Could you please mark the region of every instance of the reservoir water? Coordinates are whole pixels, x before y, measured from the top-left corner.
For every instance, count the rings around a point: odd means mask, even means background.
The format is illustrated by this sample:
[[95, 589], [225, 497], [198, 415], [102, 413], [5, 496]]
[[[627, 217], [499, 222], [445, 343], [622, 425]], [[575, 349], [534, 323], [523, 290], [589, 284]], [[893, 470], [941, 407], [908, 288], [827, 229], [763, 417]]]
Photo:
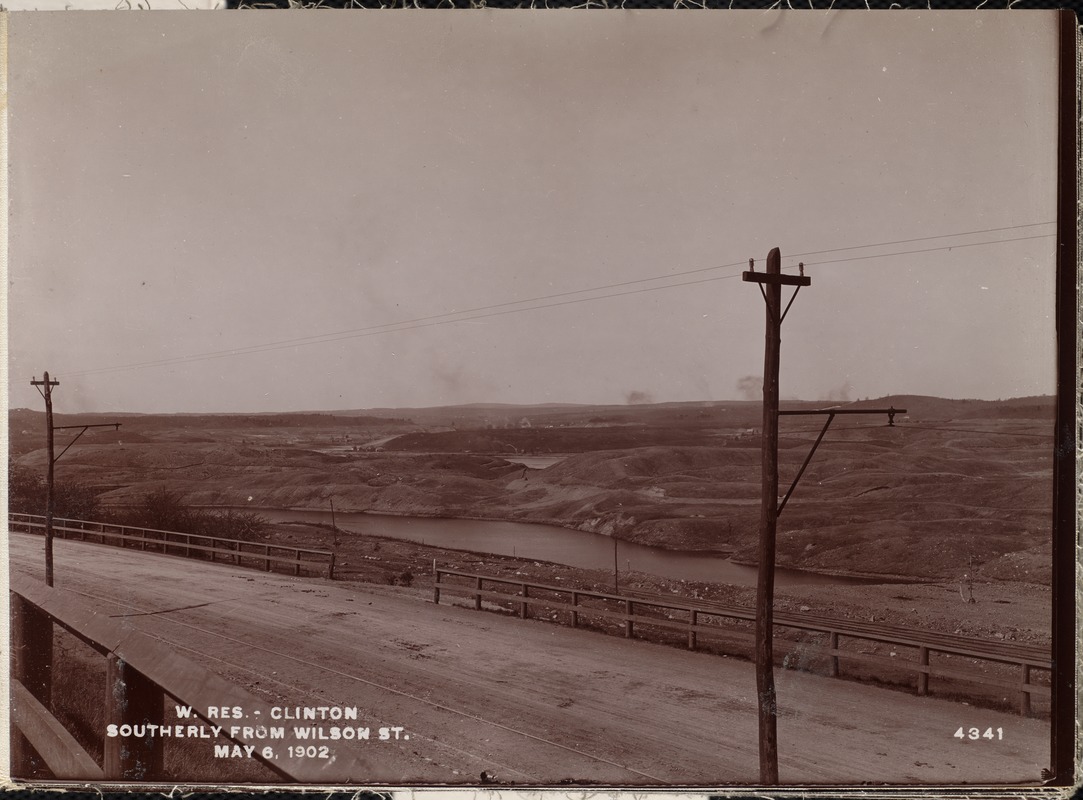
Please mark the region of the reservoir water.
[[[618, 571], [633, 570], [675, 579], [717, 582], [754, 587], [757, 577], [755, 567], [736, 564], [724, 557], [685, 551], [675, 551], [617, 540], [607, 536], [549, 525], [500, 521], [379, 515], [360, 512], [335, 512], [335, 524], [340, 530], [412, 541], [432, 546], [551, 562], [588, 569], [614, 570], [614, 547]], [[241, 510], [256, 512], [272, 522], [300, 522], [331, 525], [331, 512], [322, 510], [246, 508]], [[796, 570], [778, 569], [775, 576], [777, 585], [868, 583], [866, 579], [830, 576]]]
[[500, 455], [500, 457], [507, 461], [514, 463], [518, 463], [533, 469], [544, 469], [562, 461], [568, 457], [563, 455], [553, 456]]

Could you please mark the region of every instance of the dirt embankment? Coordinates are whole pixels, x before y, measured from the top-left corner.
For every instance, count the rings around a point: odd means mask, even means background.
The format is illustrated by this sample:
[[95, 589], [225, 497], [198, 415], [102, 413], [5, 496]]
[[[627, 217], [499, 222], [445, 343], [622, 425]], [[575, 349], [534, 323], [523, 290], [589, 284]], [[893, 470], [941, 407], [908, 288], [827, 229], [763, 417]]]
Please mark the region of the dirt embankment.
[[[388, 427], [213, 428], [189, 435], [179, 430], [128, 426], [118, 442], [80, 445], [65, 456], [65, 478], [97, 486], [105, 504], [134, 504], [155, 488], [168, 488], [193, 505], [326, 508], [333, 497], [336, 509], [412, 515], [499, 519], [555, 524], [669, 549], [732, 552], [738, 561], [754, 562], [759, 516], [759, 439], [745, 409], [727, 425], [723, 408], [701, 419], [703, 409], [654, 410], [638, 426], [629, 415], [589, 416], [579, 409], [572, 426], [413, 432], [387, 440]], [[1005, 406], [999, 418], [996, 403], [973, 407], [953, 401], [958, 418], [899, 418], [896, 425], [837, 422], [824, 440], [779, 521], [778, 565], [805, 569], [957, 581], [965, 575], [1048, 584], [1052, 463], [1048, 427], [1037, 404]], [[798, 423], [787, 419], [780, 444], [780, 478], [785, 492], [819, 431], [819, 423]], [[568, 453], [563, 460], [545, 469], [532, 469], [512, 461], [523, 451]], [[44, 468], [41, 450], [23, 456], [19, 463]], [[493, 452], [434, 452], [441, 449], [483, 447]]]

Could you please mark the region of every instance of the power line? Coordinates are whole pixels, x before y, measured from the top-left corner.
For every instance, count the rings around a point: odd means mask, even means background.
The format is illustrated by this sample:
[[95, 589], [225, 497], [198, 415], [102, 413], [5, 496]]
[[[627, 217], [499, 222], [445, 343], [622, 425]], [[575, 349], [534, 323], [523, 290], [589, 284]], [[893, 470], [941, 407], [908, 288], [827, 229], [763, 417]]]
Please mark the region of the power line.
[[[449, 319], [439, 319], [419, 324], [406, 324], [414, 320], [375, 326], [341, 334], [326, 334], [321, 337], [307, 337], [303, 340], [293, 340], [265, 345], [255, 345], [248, 347], [193, 356], [184, 356], [158, 361], [133, 364], [70, 373], [66, 375], [73, 377], [139, 368], [169, 365], [273, 351], [317, 344], [331, 343], [351, 339], [419, 329], [531, 311], [577, 304], [615, 297], [619, 297], [740, 277], [739, 273], [733, 274], [609, 294], [561, 301], [547, 304], [476, 314], [472, 316], [459, 316]], [[475, 309], [468, 309], [454, 314], [467, 314]]]
[[[481, 306], [466, 309], [376, 325], [228, 349], [67, 373], [71, 378], [121, 371], [174, 365], [334, 342], [400, 331], [404, 331], [506, 315], [668, 289], [677, 288], [739, 277], [740, 273], [710, 277], [692, 281], [686, 281], [537, 305], [528, 304], [619, 288], [723, 269], [743, 267], [746, 262], [735, 262], [628, 281]], [[804, 266], [822, 265], [922, 253], [1053, 237], [1055, 233], [1007, 239], [999, 239], [813, 262]], [[797, 254], [801, 256], [886, 246], [896, 244], [1032, 227], [1051, 224], [1047, 222], [997, 228], [890, 242], [878, 243]]]
[[806, 262], [805, 266], [827, 265], [879, 258], [891, 257], [901, 255], [918, 254], [946, 250], [959, 249], [978, 246], [1023, 241], [1053, 237], [1056, 234], [1040, 234], [1038, 235], [980, 242], [967, 243], [929, 248], [863, 256], [857, 256], [841, 259], [836, 259], [814, 262]]
[[923, 423], [919, 425], [904, 423], [899, 423], [900, 427], [915, 428], [922, 430], [933, 430], [959, 432], [977, 434], [977, 433], [1018, 437], [1049, 439], [1053, 439], [1053, 433], [1045, 434], [999, 431], [995, 430], [983, 429], [959, 428], [927, 425]]
[[[1053, 434], [1040, 434], [1014, 431], [933, 426], [923, 423], [917, 424], [902, 422], [897, 422], [895, 427], [907, 428], [923, 430], [931, 430], [987, 434], [1003, 436], [1024, 437], [1048, 439]], [[856, 424], [836, 426], [831, 429], [836, 432], [848, 430], [874, 430], [886, 427], [888, 425], [867, 425]], [[818, 432], [820, 428], [785, 429], [781, 435], [786, 436], [799, 433], [813, 433]]]
[[828, 250], [814, 251], [796, 254], [791, 257], [800, 257], [835, 252], [841, 252], [859, 249], [866, 249], [871, 247], [888, 246], [898, 244], [905, 244], [951, 237], [973, 235], [1042, 226], [1056, 224], [1052, 222], [1040, 222], [979, 230], [934, 236], [921, 237], [867, 245], [862, 245], [840, 248], [833, 248]]

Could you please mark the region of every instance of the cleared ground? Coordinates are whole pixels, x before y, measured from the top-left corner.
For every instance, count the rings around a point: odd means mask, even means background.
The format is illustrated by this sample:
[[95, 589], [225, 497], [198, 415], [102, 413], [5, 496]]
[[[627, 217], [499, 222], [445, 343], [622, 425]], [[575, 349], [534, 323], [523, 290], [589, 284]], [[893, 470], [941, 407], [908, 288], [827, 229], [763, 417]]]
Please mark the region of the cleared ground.
[[[756, 782], [758, 774], [753, 669], [744, 662], [421, 601], [396, 589], [281, 576], [68, 541], [56, 541], [56, 586], [81, 595], [89, 607], [175, 645], [182, 653], [279, 706], [359, 706], [367, 726], [403, 726], [410, 740], [350, 744], [372, 769], [367, 782], [476, 784], [483, 770], [515, 784], [575, 783], [721, 785]], [[780, 773], [783, 783], [973, 784], [1035, 782], [1048, 760], [1048, 723], [796, 672], [778, 672]], [[42, 538], [12, 534], [10, 548], [12, 573], [43, 577]], [[1003, 740], [959, 740], [952, 735], [960, 726], [1003, 729]]]
[[[129, 416], [120, 431], [92, 429], [64, 458], [64, 479], [89, 488], [108, 512], [138, 506], [162, 488], [194, 506], [327, 509], [331, 500], [339, 511], [538, 522], [609, 535], [619, 539], [676, 550], [724, 551], [745, 564], [757, 560], [761, 406], [759, 402], [613, 407], [485, 407], [367, 412], [369, 416], [295, 415]], [[784, 513], [778, 536], [777, 565], [816, 571], [938, 581], [972, 578], [1040, 585], [1049, 584], [1053, 432], [1053, 398], [1023, 398], [994, 402], [894, 396], [844, 406], [907, 408], [891, 427], [883, 414], [841, 418], [829, 430]], [[785, 417], [780, 425], [780, 482], [785, 492], [821, 431], [822, 417]], [[17, 408], [10, 413], [12, 459], [18, 470], [45, 475], [41, 413]], [[543, 470], [514, 463], [522, 454], [566, 456]], [[40, 512], [44, 499], [15, 510]]]

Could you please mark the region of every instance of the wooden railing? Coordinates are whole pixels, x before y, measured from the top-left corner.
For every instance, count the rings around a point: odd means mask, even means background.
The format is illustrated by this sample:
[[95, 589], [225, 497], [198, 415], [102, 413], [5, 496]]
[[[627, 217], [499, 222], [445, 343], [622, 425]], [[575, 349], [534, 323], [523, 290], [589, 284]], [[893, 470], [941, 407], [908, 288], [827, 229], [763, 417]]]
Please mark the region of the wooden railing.
[[[274, 741], [273, 755], [263, 752], [270, 742], [247, 723], [231, 732], [232, 724], [208, 715], [213, 707], [241, 707], [250, 719], [272, 720], [270, 705], [175, 652], [170, 647], [85, 608], [85, 599], [18, 575], [11, 577], [12, 627], [11, 714], [13, 727], [13, 771], [16, 778], [35, 753], [57, 780], [124, 781], [161, 781], [167, 779], [163, 769], [163, 749], [174, 739], [156, 736], [108, 737], [107, 725], [164, 725], [166, 700], [191, 709], [191, 718], [175, 722], [221, 727], [220, 740], [252, 749], [251, 756], [280, 778], [293, 782], [328, 784], [327, 769], [333, 764], [339, 782], [345, 774], [360, 778], [368, 774], [357, 760], [340, 751], [333, 760], [291, 756], [288, 739]], [[65, 692], [100, 697], [104, 705], [104, 723], [99, 731], [102, 756], [96, 760], [54, 714], [54, 695]], [[105, 661], [105, 680], [102, 686], [54, 686], [54, 676], [63, 673], [57, 653], [54, 660], [54, 629], [60, 629], [84, 642]], [[199, 739], [211, 747], [216, 740]]]
[[[328, 578], [334, 579], [335, 555], [329, 551], [285, 545], [254, 542], [218, 537], [83, 520], [54, 519], [53, 530], [56, 537], [127, 547], [137, 547], [141, 550], [190, 557], [207, 554], [212, 562], [221, 558], [233, 564], [272, 571], [272, 565], [285, 565], [292, 568], [294, 575], [300, 575], [302, 568], [319, 573], [326, 568]], [[45, 516], [11, 512], [8, 517], [10, 530], [29, 532], [44, 532]]]
[[[1017, 693], [1020, 714], [1030, 714], [1032, 695], [1050, 697], [1049, 684], [1033, 682], [1034, 672], [1051, 673], [1052, 667], [1048, 650], [1006, 642], [993, 642], [912, 629], [804, 614], [774, 613], [775, 628], [812, 632], [825, 641], [801, 643], [799, 655], [803, 663], [810, 656], [827, 657], [827, 675], [840, 677], [840, 660], [865, 663], [889, 670], [916, 673], [916, 690], [918, 695], [928, 695], [930, 678], [944, 678], [1004, 689]], [[508, 606], [522, 618], [531, 617], [531, 609], [567, 614], [572, 628], [591, 618], [619, 622], [625, 637], [632, 638], [637, 625], [676, 631], [686, 634], [687, 648], [696, 650], [701, 636], [709, 636], [739, 648], [743, 654], [751, 656], [753, 649], [752, 624], [756, 616], [753, 609], [656, 595], [636, 594], [615, 594], [542, 584], [525, 580], [440, 568], [435, 569], [434, 602], [439, 603], [442, 591], [474, 599], [474, 608], [481, 611], [483, 600]], [[984, 674], [972, 668], [965, 671], [930, 663], [930, 655], [994, 663], [1018, 668], [1018, 681]], [[850, 644], [862, 641], [882, 643], [911, 650], [916, 658], [885, 657], [840, 647], [843, 640]]]

